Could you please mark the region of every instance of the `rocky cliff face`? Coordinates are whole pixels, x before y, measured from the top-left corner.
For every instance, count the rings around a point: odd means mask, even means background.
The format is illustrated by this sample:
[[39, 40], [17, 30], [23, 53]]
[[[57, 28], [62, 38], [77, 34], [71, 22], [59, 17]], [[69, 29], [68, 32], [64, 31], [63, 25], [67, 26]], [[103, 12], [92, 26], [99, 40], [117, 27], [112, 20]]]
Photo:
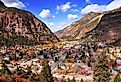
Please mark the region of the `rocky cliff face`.
[[109, 43], [107, 44], [120, 45], [121, 43], [121, 8], [118, 8], [118, 9], [104, 13], [103, 12], [103, 16], [102, 16], [100, 21], [96, 27], [92, 30], [85, 34], [86, 35], [85, 38], [89, 38], [89, 36], [91, 40], [92, 39], [96, 42]]
[[101, 16], [100, 15], [101, 13], [92, 12], [90, 13], [89, 13], [85, 15], [79, 20], [75, 22], [69, 26], [62, 30], [56, 32], [56, 34], [59, 38], [69, 40], [80, 39], [84, 34], [92, 29], [97, 25], [98, 21], [98, 19], [99, 21]]
[[0, 0], [0, 33], [1, 37], [5, 38], [6, 39], [14, 36], [14, 38], [17, 36], [24, 38], [26, 38], [26, 40], [30, 40], [34, 42], [44, 43], [53, 42], [58, 42], [59, 40], [54, 33], [51, 32], [49, 28], [44, 24], [46, 23], [44, 23], [38, 19], [31, 13], [27, 11], [22, 10], [15, 8], [11, 8], [5, 7], [3, 3]]

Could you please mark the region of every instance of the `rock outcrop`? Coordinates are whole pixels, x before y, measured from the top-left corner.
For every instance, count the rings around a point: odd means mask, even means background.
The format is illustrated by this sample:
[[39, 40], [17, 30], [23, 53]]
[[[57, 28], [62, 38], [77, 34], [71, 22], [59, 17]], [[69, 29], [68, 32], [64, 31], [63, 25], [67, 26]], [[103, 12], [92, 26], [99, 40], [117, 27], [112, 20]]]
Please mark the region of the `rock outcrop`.
[[[60, 41], [59, 40], [54, 33], [52, 33], [50, 29], [46, 26], [47, 25], [38, 19], [31, 13], [27, 11], [11, 7], [6, 7], [0, 0], [0, 36], [1, 34], [0, 38], [1, 37], [7, 40], [9, 39], [7, 38], [12, 38], [10, 37], [17, 38], [15, 37], [26, 39], [24, 40], [29, 40], [33, 42], [40, 43], [56, 42]], [[19, 38], [18, 41], [20, 41]]]

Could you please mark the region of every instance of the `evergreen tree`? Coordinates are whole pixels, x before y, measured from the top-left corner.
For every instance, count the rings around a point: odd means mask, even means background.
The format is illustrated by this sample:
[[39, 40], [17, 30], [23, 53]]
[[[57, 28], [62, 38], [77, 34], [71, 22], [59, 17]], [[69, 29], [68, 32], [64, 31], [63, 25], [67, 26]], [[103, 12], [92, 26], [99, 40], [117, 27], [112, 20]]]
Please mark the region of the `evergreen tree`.
[[11, 75], [12, 74], [10, 70], [8, 68], [5, 63], [3, 63], [2, 68], [0, 71], [3, 75]]
[[33, 76], [31, 74], [28, 79], [29, 81], [30, 82], [36, 82]]
[[68, 82], [72, 82], [71, 81], [68, 77]]
[[80, 82], [84, 82], [85, 81], [81, 78]]
[[114, 82], [121, 82], [121, 79], [119, 74], [117, 74], [114, 80]]
[[76, 82], [75, 78], [73, 77], [74, 78], [70, 81], [72, 82]]
[[109, 82], [110, 80], [110, 68], [108, 67], [109, 61], [108, 60], [108, 56], [106, 55], [106, 51], [98, 51], [96, 57], [96, 61], [94, 65], [94, 70], [93, 68], [94, 72], [93, 76], [94, 82]]
[[47, 61], [45, 61], [42, 63], [43, 69], [40, 74], [39, 78], [40, 82], [54, 82], [53, 77], [51, 73], [51, 70], [49, 66]]

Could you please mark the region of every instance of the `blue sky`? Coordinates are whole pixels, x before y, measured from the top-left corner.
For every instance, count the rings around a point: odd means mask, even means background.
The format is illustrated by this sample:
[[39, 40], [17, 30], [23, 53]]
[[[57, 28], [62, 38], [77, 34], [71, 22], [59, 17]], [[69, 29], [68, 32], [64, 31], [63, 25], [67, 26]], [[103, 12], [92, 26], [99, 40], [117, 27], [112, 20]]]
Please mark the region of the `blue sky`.
[[70, 24], [75, 21], [80, 19], [83, 15], [92, 11], [97, 12], [101, 12], [105, 11], [112, 10], [121, 6], [121, 0], [0, 0], [4, 2], [6, 6], [11, 7], [15, 7], [26, 10], [31, 12], [38, 18], [47, 24], [48, 27], [54, 32], [58, 30], [62, 29]]

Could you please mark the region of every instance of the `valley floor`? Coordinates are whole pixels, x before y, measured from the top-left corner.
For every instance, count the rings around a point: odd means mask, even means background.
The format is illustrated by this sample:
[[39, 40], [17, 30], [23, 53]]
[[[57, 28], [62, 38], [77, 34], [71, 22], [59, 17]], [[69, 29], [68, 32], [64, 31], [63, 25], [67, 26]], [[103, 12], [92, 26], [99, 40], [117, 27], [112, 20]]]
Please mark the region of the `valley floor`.
[[[59, 80], [63, 80], [62, 79], [67, 81], [68, 78], [71, 79], [75, 78], [75, 80], [79, 81], [82, 79], [86, 82], [92, 82], [93, 80], [93, 67], [91, 62], [95, 56], [97, 54], [94, 52], [94, 48], [92, 44], [80, 44], [80, 43], [75, 41], [71, 42], [69, 42], [65, 41], [67, 42], [62, 42], [40, 46], [35, 46], [31, 47], [25, 46], [17, 46], [8, 48], [6, 47], [5, 46], [0, 48], [0, 55], [1, 53], [0, 60], [0, 75], [9, 74], [15, 75], [19, 78], [29, 79], [31, 75], [36, 77], [37, 79], [39, 76], [40, 73], [41, 75], [42, 66], [41, 64], [43, 60], [47, 59], [49, 61], [49, 65], [54, 78], [57, 78], [59, 82]], [[112, 62], [109, 66], [110, 67], [112, 71], [111, 73], [112, 75], [116, 75], [121, 69], [120, 67], [121, 65], [120, 61], [121, 53], [120, 54], [121, 48], [119, 47], [108, 47], [108, 51], [109, 50], [107, 53], [110, 57], [110, 59]], [[101, 44], [97, 46], [100, 47], [105, 47], [106, 45]], [[99, 52], [104, 49], [106, 48], [100, 48], [102, 49], [98, 49]], [[115, 66], [112, 65], [114, 61], [115, 62], [116, 62]], [[3, 65], [4, 63], [4, 67]]]

